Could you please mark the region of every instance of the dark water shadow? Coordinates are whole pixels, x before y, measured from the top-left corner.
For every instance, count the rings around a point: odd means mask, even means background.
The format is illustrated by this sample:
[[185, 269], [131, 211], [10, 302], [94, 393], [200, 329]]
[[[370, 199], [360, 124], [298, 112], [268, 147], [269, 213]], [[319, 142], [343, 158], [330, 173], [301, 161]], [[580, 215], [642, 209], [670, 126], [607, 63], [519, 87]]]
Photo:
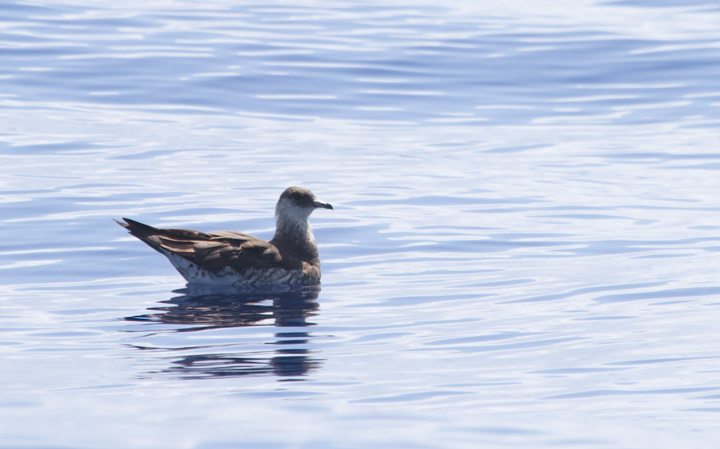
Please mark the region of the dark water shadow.
[[315, 324], [307, 320], [319, 314], [318, 296], [320, 287], [304, 287], [285, 291], [271, 290], [244, 292], [207, 292], [185, 289], [174, 291], [182, 295], [161, 302], [168, 305], [148, 309], [151, 313], [124, 318], [128, 321], [180, 326], [169, 331], [175, 333], [200, 332], [216, 329], [258, 326], [273, 326], [277, 328], [271, 340], [258, 344], [273, 346], [273, 350], [261, 351], [235, 352], [231, 351], [215, 352], [221, 349], [236, 346], [225, 341], [222, 345], [180, 348], [147, 347], [140, 345], [131, 345], [139, 350], [193, 352], [179, 357], [173, 357], [168, 368], [162, 369], [160, 373], [173, 374], [186, 379], [274, 375], [285, 381], [302, 380], [308, 373], [321, 367], [322, 359], [313, 357], [308, 345], [314, 336], [302, 329]]

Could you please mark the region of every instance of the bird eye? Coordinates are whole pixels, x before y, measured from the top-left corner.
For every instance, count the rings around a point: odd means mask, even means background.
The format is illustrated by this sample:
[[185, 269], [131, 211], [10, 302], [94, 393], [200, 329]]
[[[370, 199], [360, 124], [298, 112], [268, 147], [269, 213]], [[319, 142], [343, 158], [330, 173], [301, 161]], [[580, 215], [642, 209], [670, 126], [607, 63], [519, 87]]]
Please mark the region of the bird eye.
[[302, 195], [298, 192], [294, 192], [292, 195], [292, 198], [297, 201], [300, 201], [302, 199]]

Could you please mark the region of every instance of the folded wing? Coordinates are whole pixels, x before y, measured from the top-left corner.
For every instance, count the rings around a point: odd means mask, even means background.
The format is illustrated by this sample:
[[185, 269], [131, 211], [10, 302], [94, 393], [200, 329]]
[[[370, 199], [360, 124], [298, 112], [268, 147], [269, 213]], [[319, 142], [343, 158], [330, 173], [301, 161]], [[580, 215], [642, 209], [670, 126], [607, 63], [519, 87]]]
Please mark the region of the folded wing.
[[209, 271], [218, 271], [228, 267], [240, 272], [250, 268], [282, 268], [282, 258], [277, 248], [268, 242], [246, 234], [232, 231], [223, 231], [207, 233], [192, 230], [180, 229], [160, 229], [123, 217], [124, 222], [117, 223], [126, 228], [130, 233], [161, 253], [169, 252], [186, 259]]

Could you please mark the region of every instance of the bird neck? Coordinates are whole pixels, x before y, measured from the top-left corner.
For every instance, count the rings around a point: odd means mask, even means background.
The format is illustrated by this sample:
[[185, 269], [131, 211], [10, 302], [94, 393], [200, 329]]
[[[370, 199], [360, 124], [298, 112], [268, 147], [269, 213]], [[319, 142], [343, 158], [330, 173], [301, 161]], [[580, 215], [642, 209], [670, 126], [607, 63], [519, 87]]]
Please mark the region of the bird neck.
[[313, 248], [317, 251], [314, 235], [307, 219], [301, 220], [284, 218], [280, 216], [277, 219], [276, 233], [272, 240], [281, 242], [286, 245]]

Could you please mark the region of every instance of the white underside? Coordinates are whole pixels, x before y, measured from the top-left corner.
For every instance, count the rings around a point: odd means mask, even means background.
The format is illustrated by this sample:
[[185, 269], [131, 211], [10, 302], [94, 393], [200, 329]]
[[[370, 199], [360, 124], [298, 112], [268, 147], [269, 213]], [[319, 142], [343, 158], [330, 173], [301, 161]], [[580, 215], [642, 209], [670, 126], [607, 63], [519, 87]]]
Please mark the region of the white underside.
[[211, 272], [200, 267], [186, 259], [161, 248], [162, 253], [168, 258], [173, 265], [188, 282], [198, 284], [237, 286], [260, 285], [316, 284], [320, 281], [307, 275], [300, 270], [287, 270], [280, 268], [270, 268], [262, 269], [250, 268], [239, 273], [228, 266], [217, 272]]

